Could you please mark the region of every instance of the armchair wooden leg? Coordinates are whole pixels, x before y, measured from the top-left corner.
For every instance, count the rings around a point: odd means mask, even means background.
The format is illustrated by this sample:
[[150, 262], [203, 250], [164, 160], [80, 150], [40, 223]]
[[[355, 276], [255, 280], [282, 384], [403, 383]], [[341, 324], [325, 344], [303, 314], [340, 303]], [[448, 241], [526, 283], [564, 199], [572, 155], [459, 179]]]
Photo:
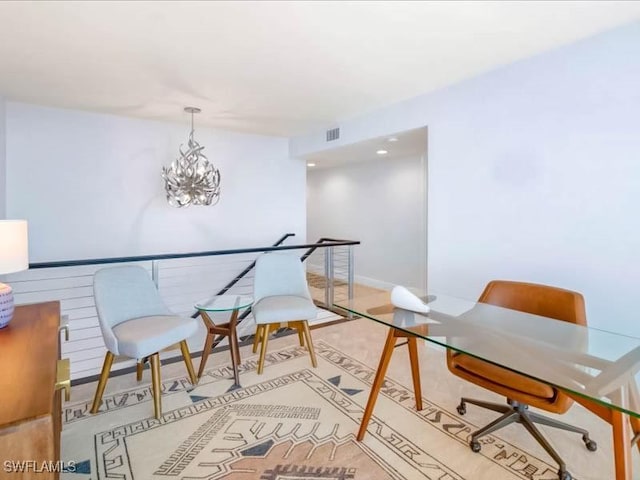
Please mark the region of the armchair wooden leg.
[[109, 376], [110, 370], [114, 359], [114, 355], [111, 352], [107, 351], [103, 365], [95, 396], [92, 407], [90, 411], [93, 414], [97, 413], [99, 409], [104, 391]]
[[161, 416], [161, 387], [160, 364], [159, 353], [152, 354], [150, 357], [152, 380], [152, 389], [154, 406], [154, 410], [155, 418], [159, 419]]
[[196, 385], [198, 381], [195, 373], [192, 361], [187, 342], [188, 341], [184, 340], [180, 342], [180, 346], [184, 361], [192, 384]]
[[257, 325], [256, 331], [254, 335], [253, 345], [252, 348], [252, 352], [255, 354], [257, 351], [258, 344], [260, 343], [262, 337], [261, 336], [263, 329], [264, 325]]
[[309, 329], [308, 322], [305, 320], [300, 323], [302, 323], [304, 335], [306, 339], [307, 347], [311, 358], [312, 366], [317, 369], [317, 361]]
[[303, 322], [301, 321], [290, 321], [286, 323], [286, 327], [290, 328], [291, 329], [295, 329], [297, 332], [298, 337], [300, 346], [303, 347], [305, 346], [304, 333], [304, 329]]
[[261, 340], [261, 348], [258, 365], [257, 371], [258, 375], [263, 373], [264, 364], [266, 353], [269, 336], [269, 326], [265, 324], [266, 325], [261, 325], [262, 329]]
[[139, 383], [142, 380], [143, 374], [144, 365], [147, 360], [147, 358], [142, 358], [136, 365], [136, 378]]

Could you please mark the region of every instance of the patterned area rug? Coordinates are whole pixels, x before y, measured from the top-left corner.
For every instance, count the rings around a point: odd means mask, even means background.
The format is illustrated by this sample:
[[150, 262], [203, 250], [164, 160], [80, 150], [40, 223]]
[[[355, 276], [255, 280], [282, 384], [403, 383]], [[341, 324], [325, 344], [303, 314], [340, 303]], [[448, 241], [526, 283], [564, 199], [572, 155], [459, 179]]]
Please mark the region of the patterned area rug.
[[163, 416], [159, 421], [152, 417], [151, 393], [148, 386], [107, 396], [99, 414], [89, 415], [90, 403], [68, 405], [63, 412], [62, 457], [65, 462], [74, 462], [74, 472], [63, 473], [62, 479], [107, 479], [130, 480], [164, 479], [297, 480], [320, 479], [338, 480], [419, 479], [442, 480], [557, 480], [557, 468], [494, 436], [484, 438], [482, 451], [476, 455], [468, 449], [468, 434], [477, 428], [462, 417], [426, 400], [422, 412], [416, 412], [412, 390], [390, 379], [386, 380], [364, 442], [357, 442], [355, 437], [375, 371], [325, 342], [317, 341], [316, 346], [319, 364], [317, 369], [311, 368], [307, 351], [297, 346], [269, 353], [263, 376], [255, 373], [256, 357], [246, 359], [241, 366], [242, 387], [231, 391], [231, 370], [227, 367], [207, 371], [195, 389], [186, 378], [167, 380], [163, 386]]

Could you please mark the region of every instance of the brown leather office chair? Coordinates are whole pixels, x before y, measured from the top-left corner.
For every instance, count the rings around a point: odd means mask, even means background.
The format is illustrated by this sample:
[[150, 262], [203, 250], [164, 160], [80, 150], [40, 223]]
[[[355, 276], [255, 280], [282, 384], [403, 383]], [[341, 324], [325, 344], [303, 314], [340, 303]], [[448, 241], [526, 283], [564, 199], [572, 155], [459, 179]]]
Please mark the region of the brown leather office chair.
[[[479, 438], [514, 422], [521, 423], [559, 465], [558, 475], [561, 480], [569, 480], [573, 477], [566, 471], [566, 464], [533, 423], [537, 423], [581, 434], [587, 450], [593, 451], [597, 450], [597, 444], [590, 438], [586, 430], [546, 417], [528, 410], [528, 405], [554, 413], [565, 413], [574, 402], [563, 391], [538, 381], [476, 358], [448, 349], [447, 354], [448, 369], [455, 375], [482, 387], [507, 397], [508, 405], [491, 403], [463, 397], [457, 409], [462, 416], [466, 413], [466, 403], [472, 404], [504, 414], [471, 435], [470, 447], [475, 453], [481, 450]], [[554, 287], [536, 284], [496, 280], [489, 283], [479, 298], [478, 303], [485, 303], [586, 326], [586, 317], [583, 297], [579, 293]]]

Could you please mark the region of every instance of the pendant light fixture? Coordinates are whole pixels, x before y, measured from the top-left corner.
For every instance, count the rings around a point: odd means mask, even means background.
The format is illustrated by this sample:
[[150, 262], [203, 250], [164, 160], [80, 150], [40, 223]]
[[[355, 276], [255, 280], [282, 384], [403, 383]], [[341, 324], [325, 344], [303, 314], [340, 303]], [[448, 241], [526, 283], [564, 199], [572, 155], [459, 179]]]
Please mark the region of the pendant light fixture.
[[190, 205], [215, 205], [220, 199], [220, 173], [206, 157], [202, 152], [204, 148], [194, 138], [194, 114], [202, 112], [198, 107], [185, 107], [184, 111], [191, 114], [191, 129], [187, 144], [187, 150], [183, 151], [182, 144], [179, 149], [179, 157], [173, 161], [169, 167], [163, 167], [162, 176], [165, 182], [166, 197], [169, 204], [175, 207], [186, 207]]

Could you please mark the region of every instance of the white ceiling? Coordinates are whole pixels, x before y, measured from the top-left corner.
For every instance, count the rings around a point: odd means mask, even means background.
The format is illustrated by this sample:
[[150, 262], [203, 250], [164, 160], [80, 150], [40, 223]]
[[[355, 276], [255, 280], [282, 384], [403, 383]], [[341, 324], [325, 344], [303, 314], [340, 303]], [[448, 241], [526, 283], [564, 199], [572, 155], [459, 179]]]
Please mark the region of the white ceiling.
[[0, 2], [0, 95], [20, 101], [153, 119], [188, 122], [183, 106], [192, 104], [203, 109], [196, 124], [241, 131], [288, 136], [320, 129], [344, 119], [451, 84], [502, 65], [640, 18], [640, 2], [560, 2], [447, 2], [332, 2], [5, 2]]

